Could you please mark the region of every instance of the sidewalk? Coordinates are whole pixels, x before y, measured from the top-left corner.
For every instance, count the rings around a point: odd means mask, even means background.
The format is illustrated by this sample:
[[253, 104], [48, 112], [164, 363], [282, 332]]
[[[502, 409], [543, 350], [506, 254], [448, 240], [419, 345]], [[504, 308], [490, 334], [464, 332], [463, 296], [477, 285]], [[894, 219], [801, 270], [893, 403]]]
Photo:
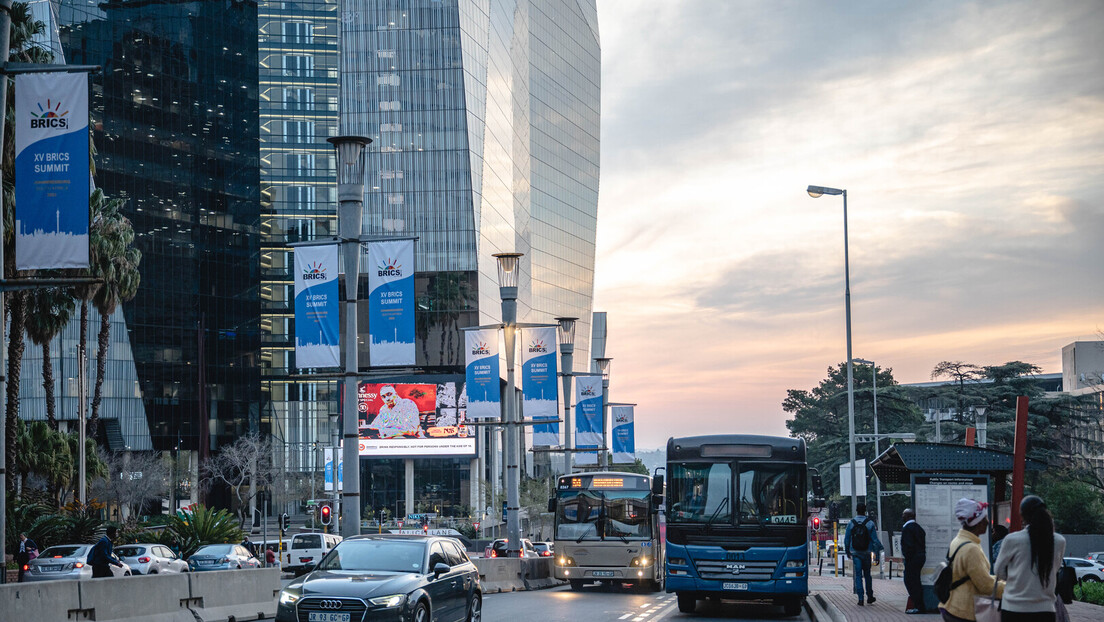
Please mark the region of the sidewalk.
[[[827, 573], [823, 576], [812, 575], [809, 580], [810, 598], [820, 598], [824, 606], [816, 608], [824, 611], [828, 620], [818, 618], [816, 622], [934, 622], [942, 620], [938, 613], [914, 615], [905, 614], [904, 609], [908, 598], [902, 579], [873, 579], [874, 594], [877, 600], [873, 605], [858, 606], [856, 597], [853, 592], [853, 580], [851, 576], [834, 577]], [[1067, 605], [1071, 622], [1097, 622], [1104, 619], [1104, 607], [1078, 602]]]

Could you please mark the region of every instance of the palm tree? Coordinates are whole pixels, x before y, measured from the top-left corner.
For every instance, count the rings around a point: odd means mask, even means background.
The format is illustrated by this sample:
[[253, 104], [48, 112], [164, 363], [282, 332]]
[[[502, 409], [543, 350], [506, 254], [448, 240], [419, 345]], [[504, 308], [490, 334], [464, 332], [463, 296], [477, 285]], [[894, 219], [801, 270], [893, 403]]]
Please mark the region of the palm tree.
[[46, 401], [47, 421], [51, 429], [58, 430], [54, 389], [53, 367], [51, 356], [51, 342], [68, 324], [75, 306], [70, 288], [47, 287], [28, 290], [27, 303], [26, 331], [33, 343], [41, 346], [43, 357], [42, 370]]

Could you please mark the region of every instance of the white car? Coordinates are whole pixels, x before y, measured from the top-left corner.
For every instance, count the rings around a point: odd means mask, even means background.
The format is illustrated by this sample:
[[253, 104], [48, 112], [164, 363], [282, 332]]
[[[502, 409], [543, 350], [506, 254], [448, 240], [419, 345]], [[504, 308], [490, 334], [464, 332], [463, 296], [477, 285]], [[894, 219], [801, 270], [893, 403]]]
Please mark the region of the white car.
[[141, 575], [188, 572], [188, 564], [174, 553], [167, 546], [156, 543], [148, 544], [131, 544], [123, 545], [113, 548], [116, 555], [129, 566], [135, 575]]
[[1063, 565], [1073, 567], [1078, 581], [1082, 581], [1097, 582], [1104, 581], [1104, 564], [1099, 563], [1080, 558], [1070, 557], [1065, 557]]

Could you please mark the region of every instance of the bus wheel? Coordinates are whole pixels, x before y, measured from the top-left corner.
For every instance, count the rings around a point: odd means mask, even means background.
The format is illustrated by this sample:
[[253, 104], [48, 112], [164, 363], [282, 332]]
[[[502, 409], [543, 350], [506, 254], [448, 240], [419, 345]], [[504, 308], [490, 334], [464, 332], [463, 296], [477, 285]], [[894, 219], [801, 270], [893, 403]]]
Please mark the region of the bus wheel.
[[583, 580], [576, 580], [574, 579], [569, 581], [571, 590], [576, 591], [580, 591], [583, 586]]
[[784, 615], [789, 616], [797, 616], [801, 614], [803, 607], [803, 603], [802, 599], [794, 599], [788, 600], [783, 604]]
[[648, 591], [654, 592], [658, 592], [664, 589], [663, 579], [658, 580], [649, 580], [645, 586]]
[[679, 611], [683, 613], [693, 613], [696, 608], [697, 600], [692, 595], [683, 593], [677, 593], [677, 600]]

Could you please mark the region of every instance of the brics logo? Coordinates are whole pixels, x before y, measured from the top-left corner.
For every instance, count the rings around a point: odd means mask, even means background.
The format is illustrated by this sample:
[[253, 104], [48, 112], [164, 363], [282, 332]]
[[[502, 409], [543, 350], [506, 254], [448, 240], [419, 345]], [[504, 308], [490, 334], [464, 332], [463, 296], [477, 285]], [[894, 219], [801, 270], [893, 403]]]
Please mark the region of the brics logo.
[[41, 102], [38, 104], [39, 114], [31, 112], [30, 129], [52, 128], [59, 129], [67, 129], [67, 119], [64, 117], [68, 114], [68, 110], [58, 113], [61, 105], [60, 101], [55, 104], [48, 98], [45, 108]]
[[546, 353], [549, 351], [542, 340], [536, 340], [531, 342], [528, 348], [528, 353]]
[[472, 348], [471, 353], [473, 355], [490, 355], [490, 350], [485, 342], [477, 345]]
[[594, 388], [589, 386], [585, 386], [581, 388], [580, 395], [584, 397], [592, 397], [597, 395]]
[[378, 266], [378, 276], [382, 277], [385, 276], [401, 277], [402, 275], [401, 266], [396, 259], [388, 258]]
[[315, 263], [309, 264], [302, 275], [302, 280], [326, 280], [328, 277], [326, 273], [326, 268], [319, 262], [313, 262]]

